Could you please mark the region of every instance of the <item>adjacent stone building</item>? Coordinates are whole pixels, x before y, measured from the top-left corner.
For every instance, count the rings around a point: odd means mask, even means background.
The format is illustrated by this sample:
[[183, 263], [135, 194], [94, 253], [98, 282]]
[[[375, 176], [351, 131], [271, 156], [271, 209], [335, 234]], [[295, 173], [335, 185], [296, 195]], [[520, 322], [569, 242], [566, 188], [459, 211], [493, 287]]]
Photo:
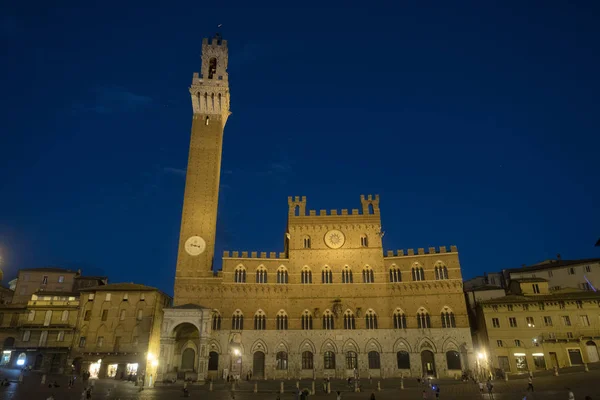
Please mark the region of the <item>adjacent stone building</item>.
[[160, 343], [160, 329], [163, 318], [163, 308], [171, 306], [171, 298], [155, 288], [133, 283], [117, 283], [95, 287], [80, 289], [79, 307], [80, 311], [77, 323], [78, 331], [73, 344], [72, 363], [76, 372], [89, 371], [92, 377], [121, 379], [133, 375], [145, 376], [149, 385], [151, 374], [155, 379]]
[[531, 278], [511, 279], [508, 295], [478, 302], [477, 317], [477, 351], [482, 355], [478, 359], [480, 372], [502, 370], [508, 373], [519, 373], [578, 365], [599, 361], [598, 346], [600, 338], [600, 293], [578, 289], [563, 289], [550, 292], [547, 279]]
[[62, 268], [51, 267], [49, 268], [32, 268], [20, 270], [16, 279], [10, 282], [15, 291], [6, 292], [3, 304], [0, 304], [0, 343], [2, 343], [2, 357], [0, 364], [12, 367], [28, 366], [35, 370], [53, 373], [62, 373], [70, 369], [71, 364], [69, 355], [77, 328], [76, 324], [79, 308], [79, 289], [83, 287], [92, 287], [105, 284], [108, 280], [104, 277], [82, 277], [81, 272]]
[[223, 270], [214, 275], [213, 267], [223, 132], [229, 114], [228, 59], [227, 42], [218, 36], [202, 42], [202, 73], [194, 74], [190, 90], [193, 108], [193, 118], [175, 284], [174, 307], [164, 311], [158, 379], [221, 377], [228, 374], [244, 376], [249, 373], [259, 378], [372, 376], [455, 376], [473, 367], [472, 346], [457, 249], [453, 246], [403, 251], [383, 251], [380, 200], [376, 194], [360, 196], [360, 209], [308, 210], [306, 197], [288, 197], [287, 228], [282, 252], [228, 251], [223, 254]]

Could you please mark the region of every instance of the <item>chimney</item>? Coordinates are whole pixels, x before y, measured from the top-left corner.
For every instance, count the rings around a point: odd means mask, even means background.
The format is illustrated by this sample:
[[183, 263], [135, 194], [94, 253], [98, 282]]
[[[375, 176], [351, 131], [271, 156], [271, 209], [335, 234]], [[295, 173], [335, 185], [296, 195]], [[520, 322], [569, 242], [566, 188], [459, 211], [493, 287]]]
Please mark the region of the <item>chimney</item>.
[[557, 260], [561, 260], [561, 255], [559, 254], [561, 253], [557, 254], [556, 258], [557, 256]]

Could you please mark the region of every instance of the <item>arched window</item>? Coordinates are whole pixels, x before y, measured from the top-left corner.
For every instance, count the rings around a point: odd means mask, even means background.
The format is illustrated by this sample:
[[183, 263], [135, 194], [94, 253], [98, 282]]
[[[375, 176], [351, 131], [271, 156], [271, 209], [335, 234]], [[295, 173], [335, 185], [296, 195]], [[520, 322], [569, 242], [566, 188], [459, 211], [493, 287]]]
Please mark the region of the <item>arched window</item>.
[[355, 318], [353, 313], [349, 310], [347, 310], [344, 315], [344, 329], [350, 330], [354, 330], [355, 328]]
[[353, 277], [351, 269], [347, 266], [345, 266], [342, 271], [342, 283], [353, 283]]
[[363, 282], [366, 283], [374, 283], [374, 273], [371, 267], [369, 266], [365, 266], [362, 272], [363, 278]]
[[217, 59], [213, 57], [214, 58], [210, 58], [209, 62], [208, 79], [213, 79], [215, 72], [216, 74], [217, 64]]
[[429, 313], [425, 310], [421, 308], [418, 312], [417, 315], [418, 328], [424, 329], [427, 328], [431, 328], [431, 324], [430, 317]]
[[353, 351], [348, 351], [346, 354], [346, 369], [354, 369], [358, 367], [357, 358], [357, 353]]
[[214, 312], [212, 316], [212, 330], [221, 330], [221, 316], [218, 312]]
[[368, 247], [368, 239], [367, 235], [363, 234], [360, 238], [361, 243], [361, 247]]
[[264, 312], [265, 311], [259, 310], [255, 313], [254, 320], [254, 329], [257, 330], [266, 330], [266, 316]]
[[294, 208], [294, 216], [300, 216], [300, 209], [299, 205], [295, 205]]
[[281, 351], [276, 353], [276, 369], [279, 370], [287, 370], [288, 366], [288, 356], [287, 352]]
[[398, 351], [397, 354], [397, 368], [400, 369], [410, 369], [410, 357], [408, 352], [406, 351]]
[[64, 310], [62, 313], [61, 317], [61, 321], [63, 322], [67, 322], [69, 317], [69, 312], [68, 310]]
[[311, 314], [308, 310], [305, 310], [301, 316], [301, 326], [302, 330], [312, 330], [313, 328], [313, 318]]
[[301, 271], [301, 283], [304, 284], [311, 284], [312, 282], [312, 272], [308, 266], [304, 266]]
[[369, 369], [380, 369], [380, 356], [378, 352], [376, 351], [370, 351], [368, 354], [368, 359]]
[[265, 267], [263, 266], [259, 266], [256, 271], [256, 283], [267, 283], [267, 271]]
[[447, 353], [446, 351], [446, 356], [447, 366], [448, 370], [462, 370], [460, 355], [457, 351], [448, 351]]
[[324, 369], [335, 369], [335, 353], [332, 351], [326, 351], [324, 354]]
[[246, 269], [242, 266], [237, 266], [234, 273], [234, 282], [237, 283], [245, 283], [246, 281]]
[[323, 329], [326, 330], [333, 330], [334, 328], [334, 316], [331, 311], [327, 309], [323, 314], [322, 320], [323, 324]]
[[425, 280], [424, 272], [423, 268], [417, 265], [411, 269], [413, 281], [421, 281]]
[[375, 313], [372, 309], [369, 309], [366, 313], [365, 315], [366, 329], [377, 329], [378, 327], [377, 315]]
[[372, 203], [369, 203], [368, 206], [368, 212], [370, 215], [374, 214], [374, 207]]
[[302, 354], [302, 369], [306, 370], [307, 369], [313, 369], [313, 353], [309, 351], [304, 351]]
[[393, 265], [390, 269], [389, 271], [390, 277], [390, 282], [396, 283], [402, 281], [401, 272], [399, 268], [397, 266]]
[[276, 326], [277, 330], [287, 330], [288, 328], [288, 317], [284, 310], [280, 310], [276, 316]]
[[232, 330], [243, 330], [243, 326], [244, 318], [242, 313], [240, 310], [236, 310], [233, 315], [232, 318]]
[[406, 329], [407, 327], [406, 316], [402, 310], [398, 309], [397, 308], [394, 312], [393, 317], [394, 325], [394, 329]]
[[310, 249], [311, 247], [311, 240], [310, 236], [305, 235], [303, 238], [303, 245], [304, 249]]
[[288, 282], [288, 273], [287, 269], [283, 266], [280, 266], [277, 271], [277, 283], [280, 284], [287, 284]]
[[450, 310], [447, 306], [441, 311], [441, 316], [442, 328], [456, 328], [455, 316], [451, 309]]
[[448, 271], [446, 266], [445, 266], [440, 262], [438, 262], [434, 268], [435, 272], [435, 279], [437, 280], [441, 280], [448, 279]]
[[331, 269], [327, 266], [325, 266], [322, 270], [322, 283], [327, 284], [329, 284], [333, 282], [332, 279], [332, 273]]

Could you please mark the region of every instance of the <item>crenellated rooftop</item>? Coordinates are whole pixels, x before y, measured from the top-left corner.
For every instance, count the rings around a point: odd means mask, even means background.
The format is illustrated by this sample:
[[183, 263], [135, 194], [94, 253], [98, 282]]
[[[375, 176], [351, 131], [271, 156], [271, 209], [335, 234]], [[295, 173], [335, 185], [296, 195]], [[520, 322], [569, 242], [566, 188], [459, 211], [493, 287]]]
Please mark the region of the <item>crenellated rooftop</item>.
[[451, 245], [449, 252], [447, 246], [440, 246], [439, 248], [433, 247], [429, 247], [426, 252], [426, 248], [418, 248], [416, 254], [414, 249], [411, 248], [406, 251], [402, 250], [388, 250], [386, 253], [385, 258], [410, 256], [421, 255], [443, 254], [448, 253], [454, 253], [458, 252], [457, 246]]

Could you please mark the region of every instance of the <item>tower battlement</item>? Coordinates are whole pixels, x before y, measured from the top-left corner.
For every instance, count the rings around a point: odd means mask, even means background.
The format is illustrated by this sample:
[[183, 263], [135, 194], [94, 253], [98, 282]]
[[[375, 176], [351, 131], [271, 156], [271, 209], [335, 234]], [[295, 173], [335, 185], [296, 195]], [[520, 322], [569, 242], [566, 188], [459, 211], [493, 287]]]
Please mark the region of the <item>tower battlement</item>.
[[361, 205], [361, 209], [351, 209], [349, 214], [348, 209], [332, 209], [328, 210], [324, 209], [316, 210], [306, 210], [306, 196], [288, 196], [288, 215], [290, 218], [315, 217], [328, 217], [337, 216], [341, 217], [354, 216], [380, 216], [379, 199], [379, 195], [360, 195]]

